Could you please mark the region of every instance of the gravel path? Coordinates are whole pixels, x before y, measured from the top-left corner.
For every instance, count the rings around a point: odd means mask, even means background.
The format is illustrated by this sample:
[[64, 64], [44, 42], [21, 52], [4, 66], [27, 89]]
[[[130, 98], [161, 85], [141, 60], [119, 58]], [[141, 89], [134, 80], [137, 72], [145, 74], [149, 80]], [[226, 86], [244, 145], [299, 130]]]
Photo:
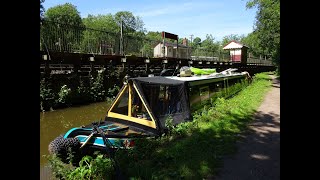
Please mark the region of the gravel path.
[[214, 178], [210, 178], [208, 179], [223, 180], [276, 180], [280, 179], [280, 80], [275, 79], [275, 76], [270, 76], [273, 78], [272, 89], [267, 94], [263, 102], [259, 108], [255, 116], [256, 120], [250, 124], [250, 131], [252, 132], [245, 136], [243, 141], [237, 143], [238, 151], [236, 155], [224, 159], [224, 165], [219, 174]]

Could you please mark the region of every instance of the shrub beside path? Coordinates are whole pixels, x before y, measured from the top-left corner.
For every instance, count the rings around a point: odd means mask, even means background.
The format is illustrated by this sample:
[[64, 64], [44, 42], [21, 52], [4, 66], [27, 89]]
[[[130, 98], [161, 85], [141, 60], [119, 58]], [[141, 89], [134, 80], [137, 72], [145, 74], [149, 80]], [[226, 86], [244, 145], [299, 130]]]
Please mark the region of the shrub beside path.
[[237, 143], [238, 151], [234, 156], [225, 158], [222, 169], [219, 172], [216, 177], [210, 177], [207, 179], [222, 180], [275, 180], [280, 179], [280, 81], [275, 76], [271, 76], [273, 81], [271, 90], [266, 95], [264, 100], [255, 115], [255, 119], [249, 126], [249, 133], [245, 135], [243, 139]]

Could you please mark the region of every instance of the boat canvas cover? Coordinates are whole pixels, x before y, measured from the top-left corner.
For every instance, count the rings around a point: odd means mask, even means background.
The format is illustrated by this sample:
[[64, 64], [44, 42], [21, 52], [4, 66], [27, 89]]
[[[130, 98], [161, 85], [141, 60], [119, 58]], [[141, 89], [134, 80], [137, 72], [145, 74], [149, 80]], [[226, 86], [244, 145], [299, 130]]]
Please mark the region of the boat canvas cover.
[[156, 77], [145, 77], [133, 78], [131, 79], [135, 84], [137, 88], [145, 98], [150, 108], [157, 119], [162, 129], [166, 129], [165, 123], [169, 115], [171, 116], [175, 125], [184, 122], [192, 120], [189, 101], [188, 92], [188, 85], [186, 82], [182, 81], [165, 78], [165, 77], [158, 76]]

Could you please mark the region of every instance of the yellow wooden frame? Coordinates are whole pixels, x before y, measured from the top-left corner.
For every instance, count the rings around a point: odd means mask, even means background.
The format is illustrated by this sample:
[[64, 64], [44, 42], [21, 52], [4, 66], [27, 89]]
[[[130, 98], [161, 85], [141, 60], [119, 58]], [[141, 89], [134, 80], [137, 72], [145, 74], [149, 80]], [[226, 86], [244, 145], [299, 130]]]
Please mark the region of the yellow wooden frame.
[[117, 98], [115, 99], [113, 104], [111, 106], [108, 112], [108, 115], [110, 111], [111, 113], [111, 111], [114, 107], [115, 105], [118, 101], [122, 95], [125, 91], [128, 86], [129, 85], [125, 85], [125, 86], [119, 94]]
[[[132, 117], [131, 109], [132, 107], [132, 86], [128, 83], [123, 89], [115, 100], [107, 114], [108, 117], [112, 117], [129, 121], [143, 125], [148, 127], [155, 128], [156, 128], [155, 118], [153, 116], [150, 109], [146, 105], [146, 103], [142, 97], [135, 84], [133, 82], [133, 87], [136, 91], [149, 115], [151, 119], [151, 121], [134, 117]], [[113, 109], [115, 105], [126, 90], [128, 88], [129, 88], [128, 91], [129, 95], [128, 102], [128, 115], [125, 115], [117, 113], [112, 112]]]

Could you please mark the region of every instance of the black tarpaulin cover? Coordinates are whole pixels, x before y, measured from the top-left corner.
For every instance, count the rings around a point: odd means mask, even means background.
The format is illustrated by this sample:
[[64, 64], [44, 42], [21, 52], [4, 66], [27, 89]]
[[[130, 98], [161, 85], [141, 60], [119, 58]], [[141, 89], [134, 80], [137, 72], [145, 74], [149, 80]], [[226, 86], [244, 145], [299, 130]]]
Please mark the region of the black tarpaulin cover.
[[188, 93], [188, 87], [187, 83], [182, 81], [174, 80], [159, 76], [160, 77], [148, 77], [132, 78], [131, 80], [135, 83], [141, 94], [146, 100], [149, 107], [159, 123], [158, 123], [162, 129], [166, 129], [165, 124], [166, 120], [170, 115], [173, 119], [173, 123], [176, 124], [187, 121], [191, 121], [192, 119], [190, 108]]

